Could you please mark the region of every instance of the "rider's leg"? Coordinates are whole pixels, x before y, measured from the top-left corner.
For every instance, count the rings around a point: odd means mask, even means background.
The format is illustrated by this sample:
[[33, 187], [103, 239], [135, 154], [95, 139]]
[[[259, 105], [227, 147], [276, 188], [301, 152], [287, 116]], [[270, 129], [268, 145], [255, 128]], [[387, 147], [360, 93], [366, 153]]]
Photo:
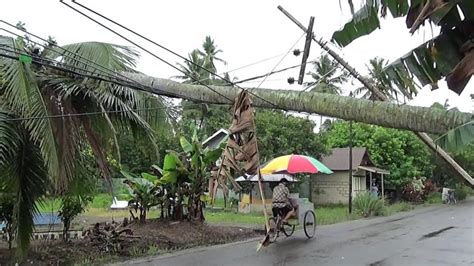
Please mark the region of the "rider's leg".
[[292, 207], [291, 210], [287, 212], [287, 213], [283, 220], [283, 223], [287, 223], [290, 218], [295, 215], [296, 212], [295, 211]]

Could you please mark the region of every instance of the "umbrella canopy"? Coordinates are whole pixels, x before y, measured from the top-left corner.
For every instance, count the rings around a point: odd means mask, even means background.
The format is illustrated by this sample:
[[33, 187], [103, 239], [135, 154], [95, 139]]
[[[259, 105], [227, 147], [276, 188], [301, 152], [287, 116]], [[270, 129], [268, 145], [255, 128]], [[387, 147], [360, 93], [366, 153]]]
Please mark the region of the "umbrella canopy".
[[261, 170], [261, 174], [278, 173], [286, 173], [290, 174], [303, 173], [307, 173], [312, 174], [319, 173], [332, 174], [333, 172], [327, 167], [316, 159], [312, 157], [303, 155], [296, 155], [292, 154], [278, 157], [272, 160], [265, 165]]
[[[293, 176], [286, 174], [262, 174], [263, 183], [264, 182], [278, 182], [283, 178], [287, 179], [290, 182], [298, 182]], [[241, 176], [234, 180], [237, 182], [258, 182], [258, 175], [252, 175], [254, 176], [247, 175], [246, 177], [242, 176]]]

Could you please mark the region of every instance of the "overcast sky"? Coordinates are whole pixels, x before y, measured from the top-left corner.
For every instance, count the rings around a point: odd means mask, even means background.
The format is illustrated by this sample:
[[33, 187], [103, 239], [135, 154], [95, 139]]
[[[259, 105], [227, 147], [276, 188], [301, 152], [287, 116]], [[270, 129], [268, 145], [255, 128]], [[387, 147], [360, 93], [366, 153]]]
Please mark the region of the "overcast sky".
[[[242, 79], [266, 73], [274, 68], [279, 69], [301, 63], [301, 58], [290, 54], [277, 64], [296, 42], [295, 48], [303, 50], [304, 44], [303, 32], [276, 8], [280, 4], [304, 24], [308, 24], [310, 15], [315, 17], [314, 34], [329, 40], [332, 33], [344, 24], [351, 17], [345, 0], [341, 0], [342, 10], [337, 0], [286, 1], [258, 0], [222, 1], [212, 0], [190, 1], [177, 0], [169, 1], [82, 0], [81, 3], [134, 29], [157, 42], [184, 56], [194, 49], [200, 47], [206, 35], [212, 36], [219, 48], [224, 51], [220, 56], [227, 61], [228, 65], [217, 65], [220, 72], [229, 71], [271, 57], [275, 58], [253, 66], [230, 72], [231, 77]], [[44, 37], [52, 34], [60, 44], [89, 41], [101, 41], [127, 45], [130, 44], [63, 5], [56, 0], [10, 0], [1, 2], [0, 18], [14, 24], [20, 20], [25, 23], [28, 30]], [[369, 59], [378, 56], [391, 61], [405, 54], [413, 48], [437, 34], [437, 30], [430, 27], [424, 27], [412, 36], [408, 32], [403, 19], [389, 19], [382, 21], [382, 28], [369, 36], [363, 37], [343, 49], [331, 46], [353, 66], [363, 74], [367, 73], [365, 66]], [[463, 111], [470, 111], [474, 109], [469, 95], [474, 93], [474, 82], [471, 81], [460, 96], [447, 89], [444, 82], [440, 82], [440, 89], [433, 91], [425, 87], [410, 104], [422, 106], [428, 106], [437, 101], [443, 103], [449, 98], [450, 107], [457, 107]], [[163, 78], [181, 75], [177, 71], [143, 52], [137, 69], [147, 74]], [[289, 77], [298, 78], [299, 68], [277, 75], [271, 76], [260, 86], [263, 88], [302, 90], [299, 85], [290, 85], [285, 81]], [[145, 45], [156, 54], [174, 64], [183, 60], [151, 45]], [[313, 42], [309, 60], [313, 60], [322, 53], [317, 44]], [[248, 87], [258, 86], [260, 82], [244, 83]], [[346, 95], [357, 84], [344, 90]], [[146, 43], [139, 39], [133, 38], [142, 45]], [[310, 77], [305, 77], [305, 81], [309, 81]]]

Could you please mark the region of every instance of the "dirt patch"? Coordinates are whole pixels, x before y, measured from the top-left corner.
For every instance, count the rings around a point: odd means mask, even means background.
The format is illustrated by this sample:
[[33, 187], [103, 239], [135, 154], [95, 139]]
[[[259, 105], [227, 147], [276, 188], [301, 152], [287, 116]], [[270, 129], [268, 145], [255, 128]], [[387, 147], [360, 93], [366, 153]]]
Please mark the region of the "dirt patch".
[[[112, 252], [99, 251], [98, 247], [91, 244], [90, 240], [84, 239], [73, 240], [69, 243], [64, 243], [60, 240], [52, 241], [34, 241], [28, 254], [28, 257], [24, 264], [33, 265], [68, 265], [77, 263], [87, 265], [109, 261], [124, 260], [141, 256], [156, 255], [182, 249], [200, 246], [205, 246], [233, 242], [247, 239], [258, 236], [263, 235], [263, 230], [257, 230], [241, 227], [231, 226], [215, 226], [211, 225], [187, 222], [175, 222], [150, 219], [146, 224], [133, 224], [129, 226], [133, 231], [133, 238], [128, 238], [120, 244], [120, 248]], [[0, 251], [0, 265], [11, 265], [14, 252], [3, 248]]]

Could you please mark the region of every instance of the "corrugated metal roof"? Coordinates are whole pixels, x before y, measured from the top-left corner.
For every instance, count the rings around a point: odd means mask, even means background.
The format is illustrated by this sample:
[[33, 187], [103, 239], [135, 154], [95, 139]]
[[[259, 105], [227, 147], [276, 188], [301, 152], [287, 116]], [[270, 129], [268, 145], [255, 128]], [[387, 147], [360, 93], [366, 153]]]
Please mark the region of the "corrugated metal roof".
[[229, 134], [230, 133], [226, 130], [221, 128], [217, 131], [211, 136], [202, 142], [202, 144], [204, 148], [208, 147], [212, 149], [216, 148], [225, 140], [226, 140]]
[[[349, 170], [349, 148], [334, 148], [329, 155], [322, 156], [321, 162], [325, 165], [330, 169], [334, 171], [344, 171]], [[352, 150], [352, 168], [355, 169], [360, 166], [373, 166], [375, 165], [371, 162], [368, 154], [366, 148], [360, 147], [353, 147]]]

